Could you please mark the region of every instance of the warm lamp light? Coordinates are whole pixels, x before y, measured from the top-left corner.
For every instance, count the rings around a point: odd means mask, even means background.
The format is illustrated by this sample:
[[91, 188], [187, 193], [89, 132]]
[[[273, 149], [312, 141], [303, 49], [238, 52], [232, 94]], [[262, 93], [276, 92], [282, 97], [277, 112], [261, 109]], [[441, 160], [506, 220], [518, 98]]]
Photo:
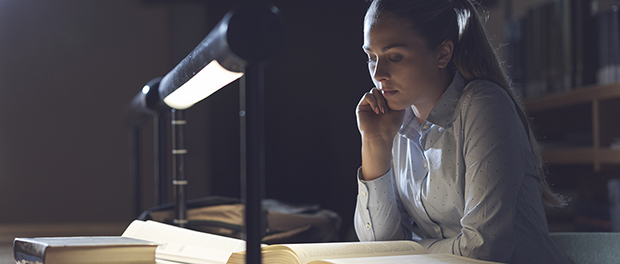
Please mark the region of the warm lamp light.
[[163, 99], [166, 104], [171, 107], [177, 109], [186, 109], [198, 102], [209, 96], [221, 88], [243, 76], [243, 72], [235, 72], [227, 70], [220, 65], [217, 60], [213, 60], [184, 84]]
[[169, 106], [175, 109], [183, 110], [202, 100], [221, 88], [241, 77], [247, 69], [248, 65], [261, 63], [278, 51], [282, 41], [282, 28], [278, 9], [272, 6], [258, 4], [254, 4], [239, 8], [227, 13], [222, 19], [191, 53], [187, 56], [171, 71], [163, 77], [159, 86], [160, 97]]

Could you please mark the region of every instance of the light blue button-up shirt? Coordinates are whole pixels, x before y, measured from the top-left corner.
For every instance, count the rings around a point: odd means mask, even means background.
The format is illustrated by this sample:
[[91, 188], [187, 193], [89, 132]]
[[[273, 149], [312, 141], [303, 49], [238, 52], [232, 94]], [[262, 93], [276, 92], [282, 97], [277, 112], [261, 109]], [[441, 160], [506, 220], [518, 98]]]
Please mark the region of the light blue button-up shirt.
[[[461, 74], [457, 73], [452, 82], [431, 112], [426, 122], [420, 125], [411, 109], [407, 109], [400, 131], [394, 139], [392, 153], [392, 167], [385, 175], [372, 181], [362, 181], [358, 174], [358, 197], [355, 218], [356, 233], [361, 241], [404, 239], [418, 240], [430, 253], [447, 253], [480, 259], [513, 263], [570, 263], [548, 234], [547, 222], [541, 198], [542, 194], [541, 180], [535, 169], [535, 161], [531, 152], [529, 140], [512, 100], [502, 88], [488, 81], [478, 80], [466, 84]], [[414, 221], [423, 234], [414, 234], [411, 227]]]

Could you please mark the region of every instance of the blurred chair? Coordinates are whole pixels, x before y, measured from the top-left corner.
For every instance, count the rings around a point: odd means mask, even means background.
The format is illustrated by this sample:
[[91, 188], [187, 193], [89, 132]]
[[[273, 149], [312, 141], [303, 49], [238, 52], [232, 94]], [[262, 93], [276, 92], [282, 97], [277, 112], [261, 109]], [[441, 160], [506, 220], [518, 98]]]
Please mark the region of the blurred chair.
[[620, 263], [620, 233], [604, 232], [558, 232], [554, 233], [550, 233], [551, 237], [565, 253], [571, 262], [573, 264], [589, 264], [594, 263], [598, 264], [615, 263], [613, 264]]

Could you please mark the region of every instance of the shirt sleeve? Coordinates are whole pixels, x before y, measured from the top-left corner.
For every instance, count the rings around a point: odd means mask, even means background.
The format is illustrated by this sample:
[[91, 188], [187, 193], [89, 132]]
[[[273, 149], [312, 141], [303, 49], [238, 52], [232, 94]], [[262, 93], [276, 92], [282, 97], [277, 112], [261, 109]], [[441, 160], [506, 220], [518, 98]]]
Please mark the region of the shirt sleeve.
[[528, 166], [533, 166], [527, 155], [531, 155], [528, 138], [518, 116], [513, 102], [500, 87], [481, 90], [476, 87], [477, 91], [468, 94], [471, 98], [462, 110], [464, 143], [463, 152], [466, 169], [465, 176], [464, 211], [461, 220], [462, 231], [458, 236], [448, 239], [426, 239], [419, 242], [428, 249], [428, 253], [448, 253], [486, 260], [507, 261], [514, 251], [515, 242], [513, 230], [517, 201], [517, 195]]
[[400, 200], [395, 192], [393, 170], [391, 169], [384, 175], [371, 181], [365, 181], [361, 180], [361, 167], [358, 171], [358, 193], [357, 202], [354, 219], [354, 226], [358, 237], [360, 241], [376, 241], [402, 239], [412, 239], [412, 234], [411, 229], [412, 223], [411, 219], [404, 209]]

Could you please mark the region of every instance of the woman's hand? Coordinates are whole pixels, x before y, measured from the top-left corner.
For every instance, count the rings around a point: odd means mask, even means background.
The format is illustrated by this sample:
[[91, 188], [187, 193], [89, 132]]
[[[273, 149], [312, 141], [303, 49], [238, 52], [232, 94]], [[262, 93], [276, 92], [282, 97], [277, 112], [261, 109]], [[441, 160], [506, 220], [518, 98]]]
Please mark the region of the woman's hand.
[[370, 92], [366, 93], [358, 104], [356, 113], [357, 117], [358, 128], [363, 140], [379, 140], [391, 142], [400, 128], [405, 110], [396, 111], [389, 108], [387, 103], [380, 90], [374, 87]]
[[371, 180], [380, 177], [388, 171], [391, 165], [391, 154], [392, 142], [402, 123], [405, 110], [393, 110], [389, 108], [387, 103], [380, 90], [374, 87], [370, 92], [366, 93], [358, 104], [356, 113], [357, 115], [358, 128], [362, 138], [362, 175], [364, 180]]

